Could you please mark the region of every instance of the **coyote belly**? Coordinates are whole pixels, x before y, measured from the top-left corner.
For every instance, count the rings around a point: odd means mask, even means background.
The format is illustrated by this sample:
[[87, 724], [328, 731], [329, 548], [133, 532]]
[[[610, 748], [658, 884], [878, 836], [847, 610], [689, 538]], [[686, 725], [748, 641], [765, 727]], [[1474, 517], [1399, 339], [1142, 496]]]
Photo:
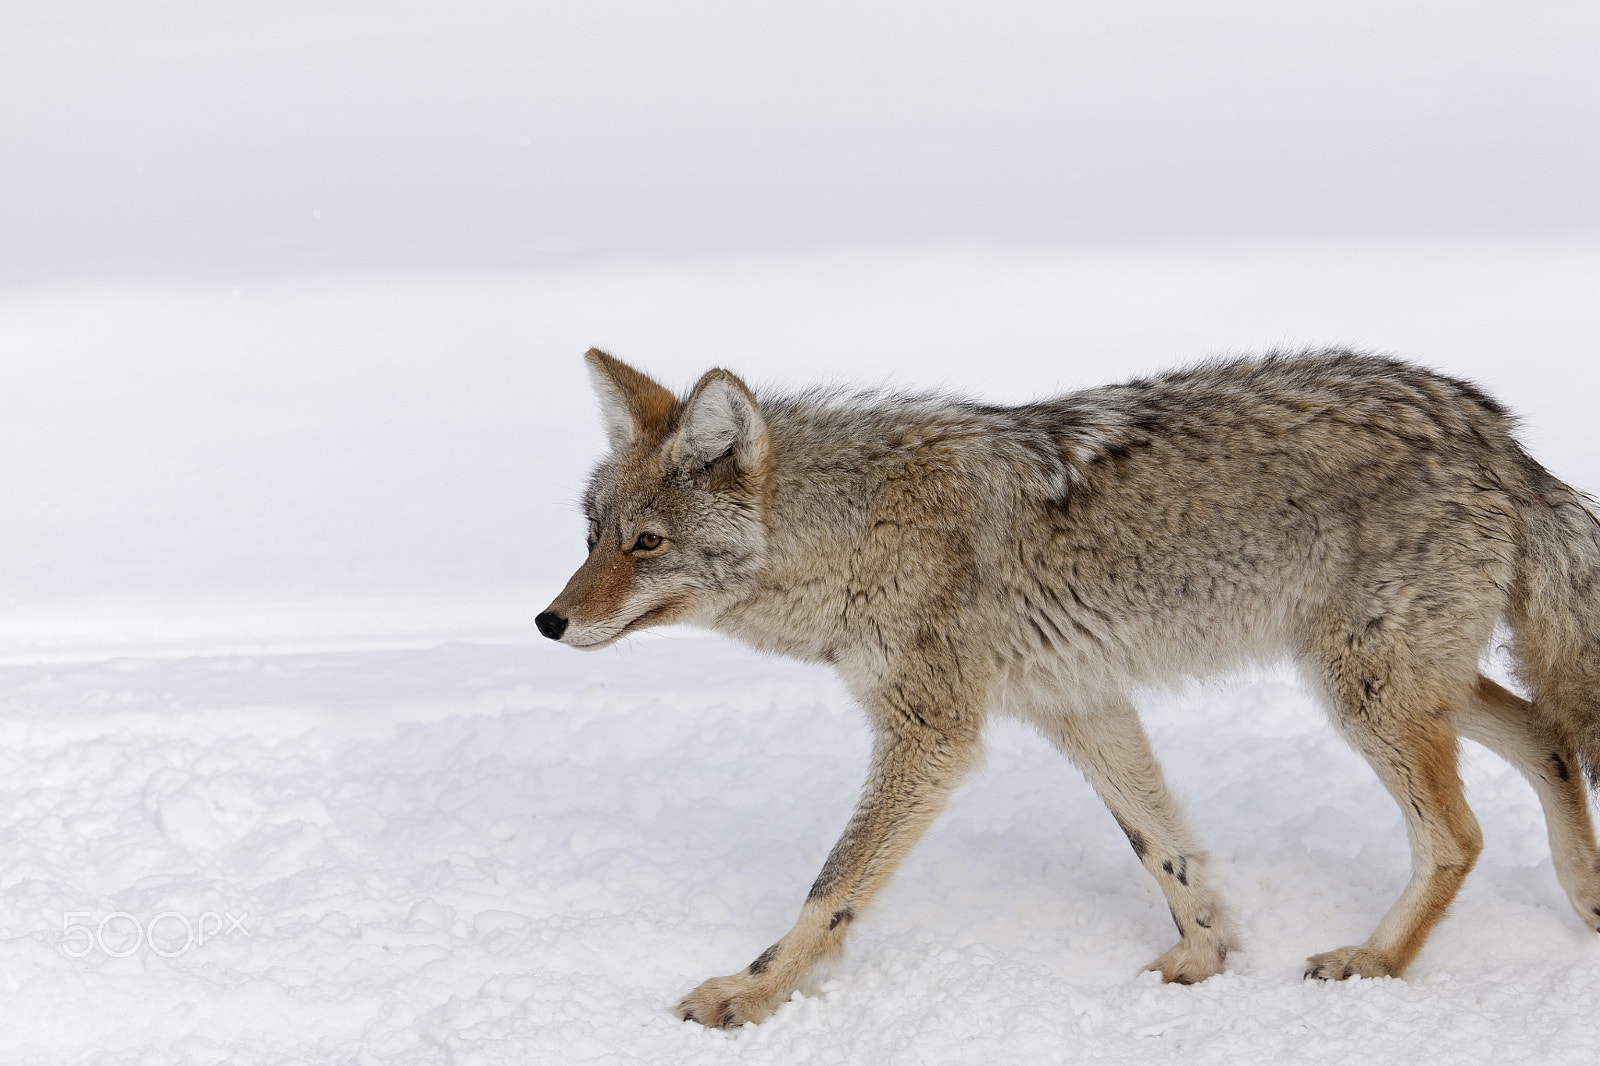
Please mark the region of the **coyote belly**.
[[[1200, 843], [1166, 785], [1128, 695], [1134, 687], [1212, 673], [1248, 661], [1291, 657], [1403, 810], [1412, 850], [1411, 880], [1366, 942], [1311, 956], [1306, 976], [1328, 979], [1402, 974], [1451, 902], [1482, 846], [1457, 773], [1457, 736], [1480, 740], [1530, 779], [1544, 807], [1558, 878], [1587, 927], [1600, 927], [1600, 867], [1583, 778], [1600, 776], [1600, 528], [1584, 496], [1554, 478], [1519, 447], [1506, 411], [1471, 385], [1388, 359], [1337, 350], [1222, 362], [1010, 408], [936, 397], [831, 394], [755, 395], [736, 375], [713, 369], [682, 399], [626, 364], [594, 349], [587, 354], [610, 444], [584, 496], [590, 556], [537, 622], [546, 637], [592, 649], [669, 620], [705, 626], [766, 650], [833, 665], [874, 728], [872, 760], [861, 799], [789, 931], [739, 974], [707, 980], [680, 1003], [681, 1015], [715, 1027], [762, 1020], [834, 949], [976, 760], [985, 716], [994, 711], [1026, 719], [1076, 764], [1099, 793], [1169, 903], [1181, 940], [1151, 964], [1167, 981], [1196, 982], [1223, 970], [1235, 937]], [[1526, 701], [1478, 674], [1480, 656], [1503, 621]]]

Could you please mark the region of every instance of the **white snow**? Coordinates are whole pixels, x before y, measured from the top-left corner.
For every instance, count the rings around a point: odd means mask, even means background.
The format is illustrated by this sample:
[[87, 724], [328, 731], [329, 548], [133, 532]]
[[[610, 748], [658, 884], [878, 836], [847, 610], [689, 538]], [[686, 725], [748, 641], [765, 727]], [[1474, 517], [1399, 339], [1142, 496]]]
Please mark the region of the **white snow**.
[[[1396, 808], [1293, 685], [1268, 676], [1151, 702], [1149, 722], [1170, 774], [1208, 833], [1249, 944], [1228, 975], [1185, 989], [1138, 972], [1173, 939], [1164, 904], [1105, 811], [1069, 766], [1032, 735], [1005, 723], [990, 729], [991, 759], [853, 932], [849, 952], [814, 989], [758, 1028], [712, 1033], [668, 1013], [674, 998], [706, 976], [739, 968], [787, 928], [858, 787], [868, 737], [852, 708], [823, 672], [753, 657], [714, 639], [645, 640], [601, 657], [527, 645], [446, 645], [424, 650], [114, 660], [3, 668], [6, 797], [0, 919], [5, 1062], [1040, 1062], [1069, 1060], [1182, 1062], [1591, 1061], [1600, 952], [1555, 885], [1532, 792], [1491, 756], [1470, 748], [1466, 776], [1489, 843], [1482, 863], [1408, 979], [1318, 985], [1299, 980], [1305, 954], [1362, 938], [1395, 895], [1408, 863]], [[88, 933], [63, 936], [64, 921], [92, 928], [119, 911], [148, 925], [157, 914], [236, 916], [244, 927], [187, 948], [180, 918], [155, 925], [164, 940], [132, 951], [130, 918], [113, 918], [85, 958]]]

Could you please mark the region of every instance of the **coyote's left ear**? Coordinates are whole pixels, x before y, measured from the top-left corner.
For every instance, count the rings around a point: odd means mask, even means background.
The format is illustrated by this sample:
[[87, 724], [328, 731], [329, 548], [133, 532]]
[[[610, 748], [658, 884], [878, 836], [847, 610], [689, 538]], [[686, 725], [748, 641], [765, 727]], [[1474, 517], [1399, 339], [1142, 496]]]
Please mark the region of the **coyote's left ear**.
[[616, 452], [624, 452], [647, 435], [665, 425], [675, 410], [677, 401], [673, 394], [648, 376], [597, 348], [592, 348], [584, 355], [595, 390], [600, 401], [603, 419], [611, 447]]
[[681, 467], [704, 468], [730, 457], [740, 472], [753, 472], [765, 463], [768, 442], [765, 423], [751, 391], [738, 377], [722, 369], [713, 369], [702, 377], [685, 403], [679, 419], [679, 427], [669, 446], [669, 457]]

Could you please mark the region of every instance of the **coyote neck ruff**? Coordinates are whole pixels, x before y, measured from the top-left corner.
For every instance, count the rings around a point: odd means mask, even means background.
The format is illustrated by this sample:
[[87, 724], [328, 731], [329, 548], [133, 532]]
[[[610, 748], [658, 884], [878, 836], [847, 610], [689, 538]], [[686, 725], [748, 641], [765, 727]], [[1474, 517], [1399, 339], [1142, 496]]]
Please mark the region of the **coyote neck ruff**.
[[[1412, 877], [1368, 941], [1311, 957], [1306, 975], [1326, 979], [1402, 974], [1446, 910], [1482, 847], [1456, 771], [1458, 734], [1482, 742], [1519, 767], [1543, 802], [1557, 875], [1586, 926], [1600, 927], [1600, 865], [1582, 776], [1600, 773], [1600, 526], [1581, 495], [1549, 474], [1517, 445], [1508, 413], [1473, 386], [1395, 361], [1337, 350], [1219, 363], [1012, 408], [940, 398], [820, 393], [758, 398], [732, 373], [711, 370], [683, 400], [614, 357], [587, 353], [611, 447], [586, 492], [590, 556], [537, 623], [547, 637], [593, 649], [647, 626], [676, 620], [706, 626], [767, 650], [832, 664], [865, 710], [876, 740], [864, 792], [790, 931], [739, 974], [707, 980], [679, 1004], [683, 1017], [722, 1027], [763, 1019], [833, 950], [978, 757], [984, 716], [995, 710], [1028, 720], [1078, 766], [1102, 797], [1169, 903], [1181, 940], [1151, 964], [1167, 981], [1196, 982], [1223, 970], [1236, 937], [1208, 875], [1206, 854], [1164, 781], [1128, 695], [1134, 688], [1216, 672], [1244, 661], [1291, 657], [1402, 808], [1412, 849]], [[1479, 658], [1498, 623], [1507, 624], [1524, 700], [1478, 674]]]

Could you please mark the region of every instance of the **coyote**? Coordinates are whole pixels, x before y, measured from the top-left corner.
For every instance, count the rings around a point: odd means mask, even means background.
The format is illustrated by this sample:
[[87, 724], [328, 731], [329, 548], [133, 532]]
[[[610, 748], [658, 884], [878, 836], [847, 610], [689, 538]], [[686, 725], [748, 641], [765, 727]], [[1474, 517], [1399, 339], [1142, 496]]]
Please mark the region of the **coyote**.
[[[1206, 854], [1165, 783], [1128, 693], [1258, 661], [1291, 658], [1403, 810], [1412, 854], [1411, 880], [1366, 942], [1310, 956], [1305, 976], [1332, 980], [1402, 974], [1443, 915], [1482, 848], [1457, 772], [1457, 736], [1484, 743], [1528, 777], [1543, 804], [1557, 877], [1584, 924], [1600, 932], [1600, 864], [1583, 779], [1600, 780], [1600, 525], [1587, 498], [1551, 475], [1518, 445], [1509, 413], [1473, 385], [1391, 359], [1337, 349], [1218, 362], [1009, 408], [931, 395], [757, 394], [731, 372], [711, 369], [683, 399], [608, 353], [586, 353], [610, 442], [584, 497], [590, 555], [536, 623], [546, 637], [591, 650], [649, 626], [676, 621], [707, 627], [765, 650], [832, 665], [869, 718], [875, 739], [864, 793], [789, 931], [738, 974], [706, 980], [677, 1006], [683, 1018], [722, 1027], [762, 1021], [841, 940], [977, 759], [985, 715], [1000, 711], [1032, 724], [1087, 776], [1167, 899], [1181, 940], [1149, 965], [1170, 982], [1195, 983], [1223, 970], [1237, 936], [1210, 876]], [[1503, 621], [1524, 700], [1479, 673], [1480, 657]]]

